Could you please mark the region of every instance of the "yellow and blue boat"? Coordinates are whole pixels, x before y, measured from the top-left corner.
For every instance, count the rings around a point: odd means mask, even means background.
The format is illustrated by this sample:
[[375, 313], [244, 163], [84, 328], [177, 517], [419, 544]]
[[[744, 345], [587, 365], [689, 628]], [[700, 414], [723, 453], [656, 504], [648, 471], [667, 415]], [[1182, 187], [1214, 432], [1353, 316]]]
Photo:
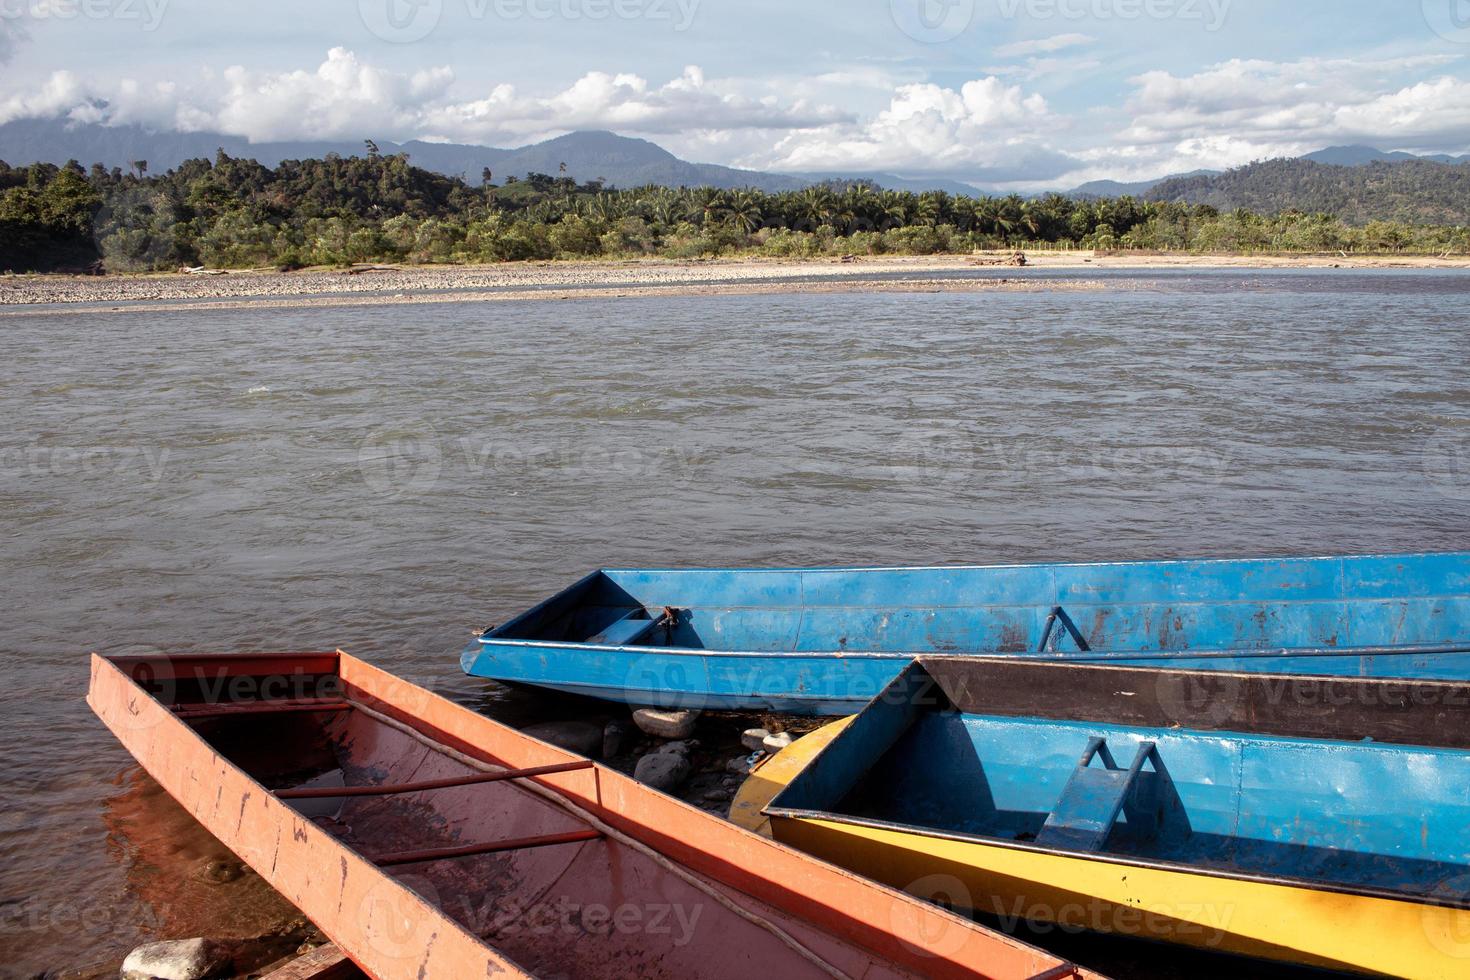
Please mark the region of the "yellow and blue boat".
[[1196, 672], [974, 658], [922, 658], [909, 667], [857, 717], [830, 725], [787, 748], [752, 775], [735, 802], [731, 818], [819, 857], [925, 898], [1010, 924], [1023, 921], [1144, 938], [1322, 968], [1417, 978], [1470, 977], [1470, 683]]
[[976, 655], [1261, 672], [1470, 679], [1470, 553], [1313, 558], [914, 568], [600, 570], [472, 642], [460, 657], [463, 670], [474, 675], [641, 705], [837, 715], [855, 714], [918, 654]]

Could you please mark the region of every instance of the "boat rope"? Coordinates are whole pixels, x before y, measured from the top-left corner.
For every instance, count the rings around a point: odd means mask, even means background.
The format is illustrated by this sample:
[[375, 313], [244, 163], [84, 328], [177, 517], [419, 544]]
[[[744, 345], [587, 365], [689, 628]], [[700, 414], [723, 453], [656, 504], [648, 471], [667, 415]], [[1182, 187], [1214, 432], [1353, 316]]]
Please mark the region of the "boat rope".
[[[767, 931], [799, 955], [836, 980], [856, 980], [822, 957], [776, 923], [742, 906], [708, 882], [654, 849], [606, 823], [552, 789], [530, 781], [518, 780], [516, 785], [540, 796], [567, 811], [611, 839], [646, 856], [662, 868], [713, 899], [723, 907], [754, 925]], [[486, 773], [505, 772], [506, 768], [482, 761], [436, 741], [416, 729], [355, 700], [350, 702], [354, 710], [409, 737], [457, 762]]]

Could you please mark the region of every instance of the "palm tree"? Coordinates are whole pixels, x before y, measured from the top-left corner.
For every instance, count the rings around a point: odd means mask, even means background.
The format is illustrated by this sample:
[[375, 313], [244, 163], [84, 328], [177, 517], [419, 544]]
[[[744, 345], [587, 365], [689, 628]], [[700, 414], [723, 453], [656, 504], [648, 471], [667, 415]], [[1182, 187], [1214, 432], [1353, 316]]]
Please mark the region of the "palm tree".
[[735, 194], [728, 200], [725, 213], [729, 220], [745, 234], [750, 234], [760, 227], [763, 221], [761, 202], [748, 188]]
[[832, 192], [828, 187], [819, 185], [806, 188], [800, 193], [797, 203], [797, 217], [808, 225], [811, 230], [829, 223], [834, 211], [834, 202]]

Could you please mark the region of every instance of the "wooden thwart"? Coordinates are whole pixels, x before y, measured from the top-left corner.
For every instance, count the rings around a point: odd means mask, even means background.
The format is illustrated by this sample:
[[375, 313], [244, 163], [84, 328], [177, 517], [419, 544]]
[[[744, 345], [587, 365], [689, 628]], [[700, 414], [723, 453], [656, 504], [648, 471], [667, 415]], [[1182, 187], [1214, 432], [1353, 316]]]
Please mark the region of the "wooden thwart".
[[307, 952], [284, 966], [265, 975], [261, 980], [355, 980], [365, 975], [335, 945], [327, 944]]

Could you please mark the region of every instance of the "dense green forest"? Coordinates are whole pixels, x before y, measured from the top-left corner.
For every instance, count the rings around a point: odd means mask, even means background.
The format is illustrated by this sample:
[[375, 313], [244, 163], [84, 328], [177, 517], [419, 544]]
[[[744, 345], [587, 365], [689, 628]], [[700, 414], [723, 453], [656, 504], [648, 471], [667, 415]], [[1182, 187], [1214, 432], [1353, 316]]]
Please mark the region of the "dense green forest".
[[1244, 208], [1268, 215], [1292, 208], [1332, 214], [1352, 225], [1363, 225], [1376, 219], [1413, 224], [1462, 225], [1470, 221], [1470, 164], [1450, 165], [1428, 161], [1376, 162], [1361, 166], [1331, 166], [1304, 159], [1275, 159], [1262, 161], [1221, 174], [1178, 178], [1155, 185], [1146, 195], [1149, 200], [1205, 204], [1224, 209]]
[[788, 193], [649, 187], [617, 191], [541, 173], [478, 186], [411, 166], [406, 156], [379, 156], [370, 145], [367, 156], [284, 162], [274, 170], [220, 153], [214, 161], [193, 160], [166, 174], [151, 176], [142, 160], [128, 170], [42, 165], [14, 169], [0, 162], [0, 270], [92, 269], [119, 272], [173, 269], [182, 266], [294, 268], [367, 262], [458, 263], [562, 258], [659, 256], [678, 259], [744, 254], [789, 257], [840, 255], [964, 253], [997, 247], [1217, 251], [1470, 253], [1470, 228], [1380, 221], [1357, 224], [1329, 212], [1220, 210], [1208, 203], [1134, 199], [1076, 200], [1053, 194], [1033, 199], [884, 191], [864, 183], [816, 186]]

